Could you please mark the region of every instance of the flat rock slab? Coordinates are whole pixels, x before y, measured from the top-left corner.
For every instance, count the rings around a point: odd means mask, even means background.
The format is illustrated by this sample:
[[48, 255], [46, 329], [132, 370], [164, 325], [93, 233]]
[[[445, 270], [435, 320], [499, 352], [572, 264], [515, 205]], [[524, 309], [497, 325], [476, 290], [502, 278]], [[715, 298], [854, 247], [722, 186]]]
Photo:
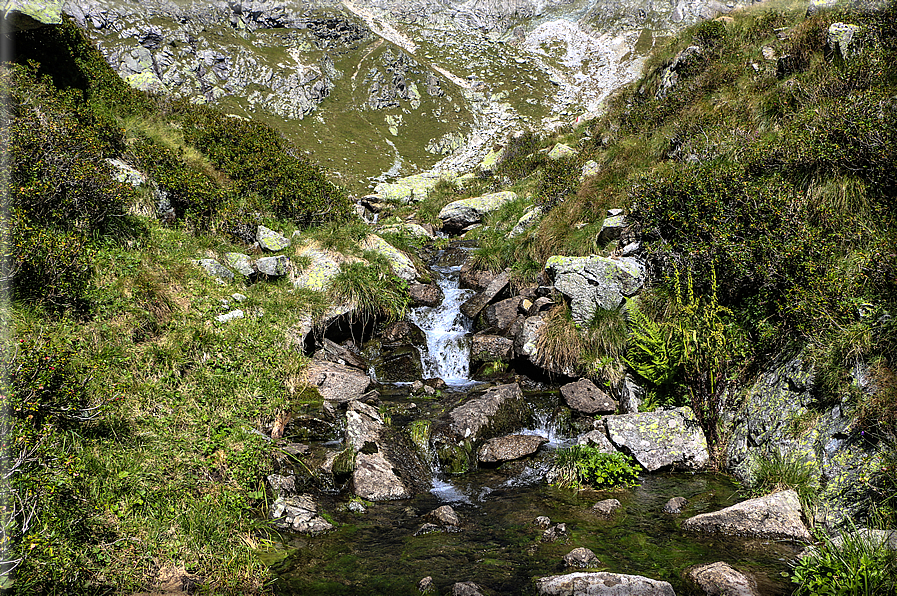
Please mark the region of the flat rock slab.
[[587, 573], [583, 571], [564, 575], [559, 575], [547, 577], [536, 580], [536, 589], [539, 596], [676, 596], [673, 588], [668, 582], [655, 580], [640, 576], [602, 572]]
[[530, 455], [538, 451], [539, 447], [549, 440], [545, 437], [534, 435], [524, 435], [516, 434], [491, 439], [482, 445], [478, 452], [478, 460], [483, 463], [497, 463], [509, 461]]
[[664, 468], [687, 470], [697, 470], [703, 468], [710, 460], [706, 439], [692, 410], [685, 406], [668, 411], [654, 412], [608, 416], [603, 419], [611, 443], [619, 450], [631, 454], [646, 471], [651, 472]]
[[301, 495], [297, 497], [280, 497], [270, 507], [269, 516], [273, 521], [273, 525], [279, 529], [296, 531], [314, 535], [331, 530], [335, 527], [317, 513], [317, 506], [311, 495]]
[[519, 428], [531, 417], [531, 412], [519, 386], [515, 383], [494, 387], [481, 396], [472, 399], [452, 410], [449, 415], [451, 430], [460, 438], [473, 440], [490, 438], [496, 434]]
[[755, 582], [749, 577], [724, 562], [717, 562], [712, 564], [692, 566], [685, 571], [685, 580], [695, 594], [703, 594], [709, 596], [760, 596]]
[[810, 533], [803, 521], [802, 509], [797, 493], [791, 489], [763, 497], [749, 500], [715, 512], [701, 514], [683, 521], [682, 529], [687, 531], [735, 536], [806, 541], [811, 539]]
[[485, 290], [475, 295], [466, 301], [461, 307], [461, 312], [472, 319], [475, 319], [480, 312], [501, 292], [507, 287], [510, 279], [508, 272], [502, 272], [491, 281]]
[[476, 197], [454, 201], [443, 207], [438, 216], [443, 222], [443, 228], [449, 231], [458, 231], [474, 224], [480, 223], [485, 215], [516, 199], [518, 195], [511, 191], [503, 191]]
[[362, 249], [378, 253], [388, 260], [396, 276], [406, 281], [411, 282], [418, 278], [418, 273], [412, 259], [402, 252], [394, 247], [382, 238], [374, 234], [370, 234], [359, 244]]
[[617, 407], [617, 403], [603, 391], [597, 387], [588, 379], [580, 379], [579, 381], [562, 386], [560, 391], [569, 408], [585, 414], [614, 413]]
[[306, 378], [309, 384], [316, 388], [324, 399], [342, 403], [357, 399], [367, 392], [372, 383], [369, 376], [354, 368], [336, 363], [320, 360], [313, 360], [306, 370]]

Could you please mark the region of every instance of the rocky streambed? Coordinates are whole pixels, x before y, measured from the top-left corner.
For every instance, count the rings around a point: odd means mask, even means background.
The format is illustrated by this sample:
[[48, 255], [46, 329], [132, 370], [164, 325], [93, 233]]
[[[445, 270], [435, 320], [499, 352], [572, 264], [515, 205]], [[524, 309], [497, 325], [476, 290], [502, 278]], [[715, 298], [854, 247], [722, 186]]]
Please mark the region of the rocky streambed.
[[[370, 340], [335, 331], [326, 332], [309, 368], [308, 382], [321, 396], [287, 425], [284, 437], [288, 442], [277, 473], [268, 478], [276, 498], [268, 514], [282, 531], [282, 542], [265, 556], [278, 575], [276, 590], [282, 594], [585, 594], [712, 593], [727, 586], [740, 594], [789, 594], [783, 574], [808, 534], [797, 497], [791, 491], [746, 502], [732, 478], [707, 472], [707, 444], [689, 408], [639, 413], [624, 384], [613, 397], [586, 380], [546, 373], [526, 349], [525, 326], [552, 302], [545, 288], [532, 289], [533, 296], [512, 295], [505, 278], [483, 279], [469, 268], [466, 247], [458, 243], [435, 254], [430, 264], [434, 285], [411, 287], [417, 305], [406, 320], [381, 327]], [[577, 443], [588, 443], [632, 456], [643, 470], [636, 488], [603, 491], [562, 489], [549, 484], [553, 451]], [[563, 275], [563, 262], [554, 267]]]

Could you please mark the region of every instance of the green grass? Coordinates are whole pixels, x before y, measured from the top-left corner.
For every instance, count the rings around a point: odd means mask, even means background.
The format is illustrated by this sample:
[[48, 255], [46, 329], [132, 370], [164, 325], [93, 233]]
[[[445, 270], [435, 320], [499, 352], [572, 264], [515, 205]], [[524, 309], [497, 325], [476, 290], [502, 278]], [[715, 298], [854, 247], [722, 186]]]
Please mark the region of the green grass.
[[812, 472], [811, 466], [793, 453], [789, 452], [772, 451], [768, 454], [754, 456], [751, 462], [751, 472], [754, 478], [751, 488], [751, 493], [756, 496], [760, 496], [783, 490], [791, 489], [796, 491], [806, 516], [812, 522], [815, 509], [815, 503], [820, 490], [819, 482]]

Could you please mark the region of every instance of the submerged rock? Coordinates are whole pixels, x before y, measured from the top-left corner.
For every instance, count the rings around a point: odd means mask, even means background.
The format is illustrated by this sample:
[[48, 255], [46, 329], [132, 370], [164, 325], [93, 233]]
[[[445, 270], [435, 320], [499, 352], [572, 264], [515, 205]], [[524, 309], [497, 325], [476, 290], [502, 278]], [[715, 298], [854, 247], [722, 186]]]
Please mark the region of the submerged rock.
[[476, 584], [472, 582], [458, 582], [453, 585], [451, 595], [454, 596], [484, 596], [481, 588]]
[[564, 575], [551, 576], [535, 580], [538, 596], [676, 596], [673, 588], [668, 582], [649, 579], [641, 576], [620, 574], [605, 572], [577, 572]]
[[592, 506], [591, 511], [595, 514], [601, 517], [608, 518], [613, 516], [615, 512], [619, 510], [622, 506], [620, 502], [616, 499], [608, 499], [597, 502]]
[[812, 538], [803, 520], [802, 508], [797, 493], [791, 489], [763, 497], [749, 500], [715, 512], [701, 514], [683, 521], [682, 530], [729, 536], [742, 536], [789, 540], [808, 541]]
[[478, 460], [483, 463], [498, 463], [521, 458], [535, 453], [541, 445], [548, 442], [547, 438], [536, 435], [522, 435], [516, 434], [491, 439], [482, 445], [478, 452]]
[[303, 495], [296, 497], [279, 497], [271, 506], [268, 517], [273, 520], [273, 525], [279, 529], [296, 531], [314, 535], [332, 530], [334, 526], [317, 513], [317, 505], [311, 495]]
[[576, 382], [567, 384], [561, 387], [560, 392], [569, 407], [574, 410], [585, 414], [614, 413], [617, 407], [616, 402], [589, 380], [584, 378]]
[[693, 566], [687, 569], [684, 574], [686, 581], [695, 594], [702, 594], [708, 596], [759, 596], [756, 583], [750, 578], [724, 562], [718, 562], [710, 564]]
[[702, 469], [709, 461], [710, 457], [705, 436], [692, 410], [686, 406], [667, 411], [608, 416], [603, 419], [610, 440], [618, 450], [631, 454], [646, 471], [653, 472], [663, 468], [690, 470]]
[[593, 551], [587, 548], [579, 547], [572, 550], [571, 552], [564, 556], [563, 560], [566, 567], [575, 568], [584, 568], [595, 567], [601, 564], [600, 561]]
[[663, 512], [669, 514], [673, 515], [677, 515], [681, 513], [684, 507], [687, 505], [688, 501], [685, 497], [673, 497], [664, 505]]

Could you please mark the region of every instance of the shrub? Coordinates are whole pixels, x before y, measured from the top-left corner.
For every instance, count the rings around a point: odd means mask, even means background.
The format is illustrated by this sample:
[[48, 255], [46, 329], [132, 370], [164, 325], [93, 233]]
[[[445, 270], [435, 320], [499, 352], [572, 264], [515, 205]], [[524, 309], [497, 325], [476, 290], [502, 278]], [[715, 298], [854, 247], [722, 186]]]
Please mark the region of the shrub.
[[407, 283], [393, 274], [389, 264], [372, 257], [370, 265], [360, 262], [349, 263], [345, 262], [340, 265], [340, 273], [335, 276], [328, 294], [335, 304], [347, 304], [353, 307], [356, 319], [364, 323], [382, 318], [391, 321], [401, 318], [407, 309], [410, 300], [407, 290]]
[[520, 135], [512, 137], [507, 141], [497, 168], [496, 174], [500, 177], [506, 177], [512, 180], [518, 180], [524, 178], [546, 163], [547, 159], [539, 151], [541, 140], [538, 135], [531, 131], [527, 131]]
[[566, 488], [579, 489], [588, 486], [598, 489], [603, 489], [621, 486], [626, 487], [636, 485], [638, 478], [639, 466], [626, 456], [618, 452], [608, 454], [595, 447], [584, 445], [574, 445], [567, 448], [559, 449], [555, 452], [552, 465], [553, 484]]
[[555, 160], [547, 160], [542, 169], [536, 189], [536, 202], [547, 212], [575, 192], [578, 185], [579, 170], [577, 161], [575, 157], [568, 157]]

